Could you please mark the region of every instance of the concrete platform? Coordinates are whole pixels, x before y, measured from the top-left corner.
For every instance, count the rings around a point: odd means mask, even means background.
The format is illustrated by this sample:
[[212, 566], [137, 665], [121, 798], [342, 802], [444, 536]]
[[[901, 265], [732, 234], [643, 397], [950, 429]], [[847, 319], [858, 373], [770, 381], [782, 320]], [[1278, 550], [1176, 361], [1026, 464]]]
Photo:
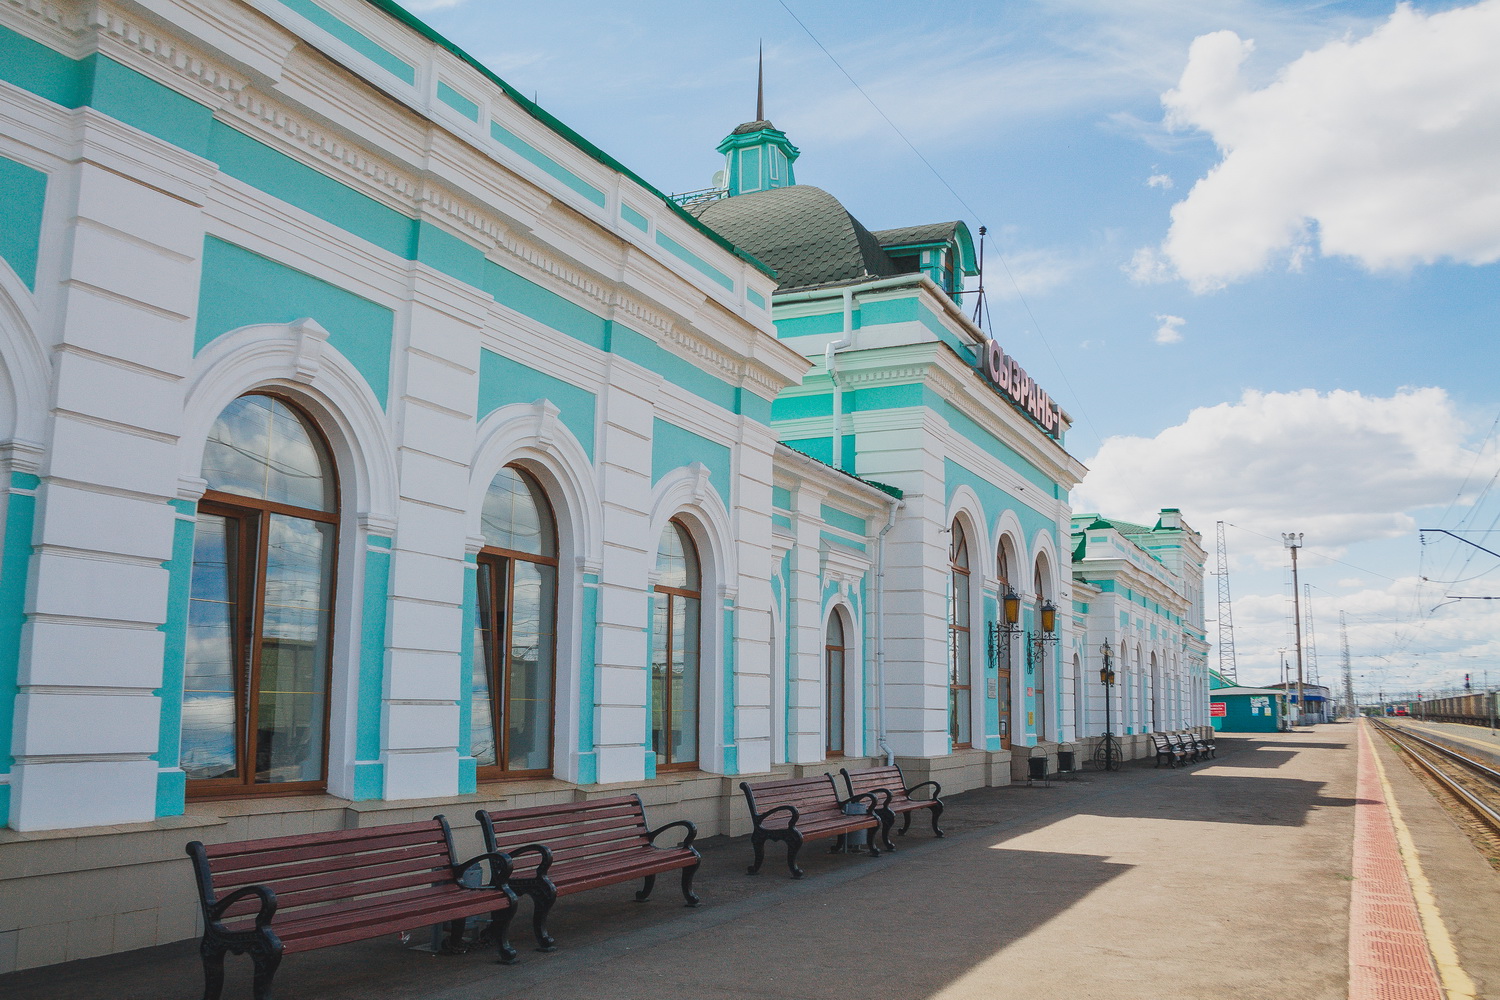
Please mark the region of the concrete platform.
[[[827, 855], [816, 842], [803, 851], [804, 881], [789, 881], [776, 844], [760, 877], [743, 874], [751, 852], [744, 837], [704, 842], [700, 909], [684, 909], [671, 878], [662, 879], [650, 904], [635, 904], [625, 886], [564, 898], [554, 913], [555, 954], [531, 952], [525, 907], [513, 930], [522, 963], [501, 968], [486, 951], [446, 959], [404, 949], [389, 939], [288, 957], [277, 979], [279, 998], [477, 1000], [514, 997], [715, 1000], [752, 994], [777, 1000], [851, 996], [926, 998], [1269, 1000], [1343, 1000], [1350, 995], [1350, 914], [1357, 766], [1356, 725], [1333, 724], [1287, 734], [1219, 738], [1219, 760], [1173, 770], [1137, 762], [1116, 773], [1086, 773], [1074, 781], [973, 791], [950, 800], [940, 841], [918, 819], [894, 856]], [[1373, 740], [1389, 796], [1415, 847], [1435, 918], [1473, 992], [1449, 990], [1448, 996], [1500, 997], [1500, 878], [1392, 753]], [[194, 947], [189, 943], [0, 976], [0, 995], [10, 1000], [198, 998], [202, 986]], [[248, 960], [231, 958], [227, 998], [249, 997]]]

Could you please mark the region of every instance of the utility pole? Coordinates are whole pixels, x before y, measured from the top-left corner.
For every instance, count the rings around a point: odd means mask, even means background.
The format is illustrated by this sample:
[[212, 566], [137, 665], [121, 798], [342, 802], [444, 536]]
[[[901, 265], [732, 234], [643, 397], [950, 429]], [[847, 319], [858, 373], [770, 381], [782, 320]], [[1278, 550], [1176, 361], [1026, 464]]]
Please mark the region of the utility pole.
[[1233, 632], [1232, 611], [1228, 570], [1227, 549], [1225, 537], [1225, 521], [1219, 520], [1216, 526], [1217, 556], [1217, 568], [1214, 574], [1218, 582], [1218, 639], [1219, 673], [1230, 686], [1238, 684]]
[[1291, 553], [1292, 585], [1294, 604], [1294, 630], [1297, 676], [1297, 718], [1299, 722], [1305, 710], [1303, 683], [1303, 661], [1299, 586], [1297, 566], [1297, 551], [1302, 546], [1303, 532], [1283, 533], [1284, 542]]
[[1353, 717], [1358, 713], [1354, 701], [1350, 653], [1345, 614], [1341, 608], [1340, 613], [1340, 624], [1342, 647], [1342, 677], [1348, 716]]

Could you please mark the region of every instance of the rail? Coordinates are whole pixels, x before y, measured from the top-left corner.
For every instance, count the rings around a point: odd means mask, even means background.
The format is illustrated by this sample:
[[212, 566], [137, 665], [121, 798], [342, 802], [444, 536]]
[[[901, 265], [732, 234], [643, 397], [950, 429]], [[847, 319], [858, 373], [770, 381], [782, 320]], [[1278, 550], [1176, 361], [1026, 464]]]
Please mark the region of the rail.
[[[1376, 719], [1378, 729], [1450, 794], [1471, 811], [1496, 834], [1500, 834], [1500, 771], [1469, 756], [1404, 729]], [[1477, 776], [1487, 787], [1487, 794], [1481, 795], [1454, 777], [1457, 772]]]

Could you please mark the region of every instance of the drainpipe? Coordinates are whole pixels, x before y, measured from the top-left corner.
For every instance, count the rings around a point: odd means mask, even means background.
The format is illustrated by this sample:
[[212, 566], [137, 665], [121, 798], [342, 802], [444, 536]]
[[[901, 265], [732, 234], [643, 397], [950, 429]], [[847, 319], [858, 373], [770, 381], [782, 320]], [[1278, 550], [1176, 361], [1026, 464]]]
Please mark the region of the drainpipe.
[[894, 754], [887, 738], [887, 715], [884, 638], [884, 611], [886, 535], [894, 527], [897, 511], [905, 505], [902, 500], [891, 497], [889, 501], [888, 521], [877, 537], [877, 551], [875, 621], [878, 709], [877, 746], [885, 756], [886, 765], [894, 764]]
[[832, 466], [843, 471], [842, 450], [842, 416], [841, 389], [835, 370], [835, 354], [852, 346], [853, 342], [852, 316], [854, 286], [848, 286], [842, 290], [843, 310], [843, 332], [840, 339], [828, 343], [825, 349], [825, 368], [832, 383]]

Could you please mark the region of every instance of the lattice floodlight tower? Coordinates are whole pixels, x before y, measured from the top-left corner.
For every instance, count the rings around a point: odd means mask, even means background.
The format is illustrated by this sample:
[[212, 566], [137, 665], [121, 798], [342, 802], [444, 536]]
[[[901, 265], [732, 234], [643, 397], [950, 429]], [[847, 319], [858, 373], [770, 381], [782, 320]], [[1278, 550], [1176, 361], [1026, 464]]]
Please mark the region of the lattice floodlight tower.
[[1218, 647], [1219, 673], [1228, 684], [1237, 685], [1235, 651], [1233, 633], [1232, 612], [1225, 533], [1225, 522], [1221, 520], [1216, 523], [1217, 567], [1213, 575], [1217, 577], [1218, 587]]

